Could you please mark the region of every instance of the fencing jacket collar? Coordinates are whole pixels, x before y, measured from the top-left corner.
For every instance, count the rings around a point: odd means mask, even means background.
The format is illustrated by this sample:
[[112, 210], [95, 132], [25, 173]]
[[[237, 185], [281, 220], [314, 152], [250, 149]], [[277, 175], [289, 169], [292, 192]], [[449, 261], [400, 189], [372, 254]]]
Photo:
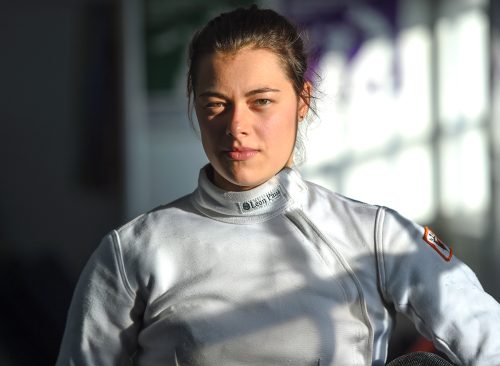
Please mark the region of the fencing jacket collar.
[[218, 221], [241, 224], [263, 222], [281, 213], [288, 208], [301, 202], [308, 188], [297, 172], [290, 168], [285, 168], [272, 178], [258, 187], [247, 191], [233, 192], [223, 190], [212, 183], [208, 177], [210, 166], [206, 166], [200, 173], [198, 183], [198, 188], [192, 196], [193, 205], [204, 214]]

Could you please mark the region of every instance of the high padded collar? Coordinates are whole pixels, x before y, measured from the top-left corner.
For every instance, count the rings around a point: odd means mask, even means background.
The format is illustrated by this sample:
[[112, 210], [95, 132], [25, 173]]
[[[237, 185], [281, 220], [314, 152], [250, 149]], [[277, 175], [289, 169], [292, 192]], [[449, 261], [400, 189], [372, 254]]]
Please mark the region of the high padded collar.
[[198, 185], [192, 196], [193, 205], [205, 215], [220, 221], [243, 224], [265, 221], [281, 213], [293, 204], [300, 204], [307, 190], [307, 186], [297, 171], [291, 168], [285, 168], [276, 175], [261, 185], [250, 190], [238, 192], [226, 191], [214, 185], [208, 178], [207, 170], [212, 168], [208, 165], [200, 170]]

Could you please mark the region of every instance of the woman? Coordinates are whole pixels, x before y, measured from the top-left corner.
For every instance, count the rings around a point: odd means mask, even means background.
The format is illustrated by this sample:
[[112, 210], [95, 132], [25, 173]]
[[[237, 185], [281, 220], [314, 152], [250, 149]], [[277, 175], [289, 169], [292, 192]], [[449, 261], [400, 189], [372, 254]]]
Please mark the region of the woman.
[[404, 312], [424, 335], [458, 364], [491, 365], [500, 363], [500, 305], [483, 291], [472, 271], [452, 255], [451, 251], [430, 231], [411, 222], [391, 210], [350, 200], [301, 179], [292, 167], [298, 127], [311, 108], [312, 84], [305, 78], [307, 65], [301, 38], [286, 19], [272, 11], [253, 7], [222, 14], [208, 23], [191, 41], [187, 87], [198, 120], [203, 146], [210, 163], [200, 171], [198, 187], [192, 194], [141, 216], [106, 236], [81, 275], [72, 303], [57, 365], [269, 365], [385, 365], [394, 311]]

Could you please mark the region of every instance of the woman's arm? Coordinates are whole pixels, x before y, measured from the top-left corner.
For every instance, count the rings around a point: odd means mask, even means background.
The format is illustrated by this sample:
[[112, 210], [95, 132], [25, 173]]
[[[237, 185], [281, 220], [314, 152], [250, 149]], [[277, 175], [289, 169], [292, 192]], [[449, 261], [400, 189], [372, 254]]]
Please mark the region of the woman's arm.
[[433, 341], [436, 347], [447, 354], [452, 361], [461, 365], [500, 365], [500, 305], [484, 291], [472, 270], [453, 255], [441, 241], [432, 233], [404, 218], [392, 210], [382, 210], [377, 231], [377, 253], [382, 291], [387, 301], [393, 304], [397, 311], [404, 313], [411, 319], [421, 333]]
[[89, 260], [80, 277], [75, 291], [69, 311], [65, 330], [57, 362], [59, 366], [76, 365], [128, 365], [135, 350], [137, 334], [140, 323], [142, 306], [130, 286], [127, 279], [117, 232], [113, 231], [104, 238]]

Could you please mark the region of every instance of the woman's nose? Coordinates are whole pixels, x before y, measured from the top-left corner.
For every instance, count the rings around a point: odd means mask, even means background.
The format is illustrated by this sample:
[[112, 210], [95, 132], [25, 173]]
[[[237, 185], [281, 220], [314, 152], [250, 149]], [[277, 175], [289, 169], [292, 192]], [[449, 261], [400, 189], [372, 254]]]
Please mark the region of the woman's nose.
[[228, 122], [226, 126], [226, 134], [235, 137], [247, 135], [250, 131], [250, 114], [246, 111], [244, 106], [238, 106], [234, 105], [229, 116]]

